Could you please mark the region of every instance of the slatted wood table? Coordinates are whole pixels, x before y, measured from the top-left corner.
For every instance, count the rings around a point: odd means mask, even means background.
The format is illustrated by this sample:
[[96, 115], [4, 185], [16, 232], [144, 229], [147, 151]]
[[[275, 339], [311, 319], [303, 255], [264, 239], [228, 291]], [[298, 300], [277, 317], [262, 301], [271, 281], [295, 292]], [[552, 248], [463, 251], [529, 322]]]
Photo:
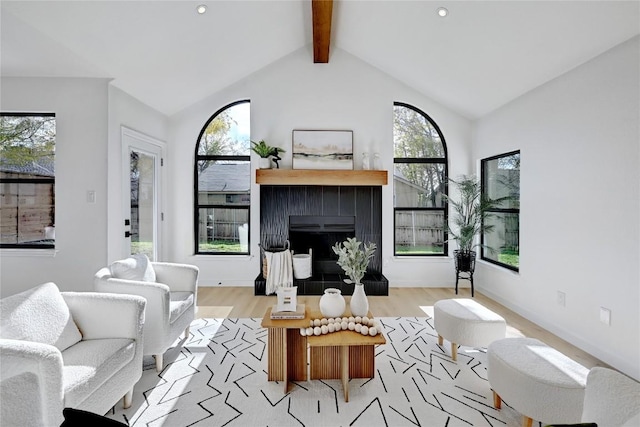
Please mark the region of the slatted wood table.
[[[375, 374], [375, 346], [386, 343], [385, 336], [381, 332], [375, 336], [363, 335], [354, 331], [340, 331], [324, 335], [304, 337], [300, 335], [299, 328], [309, 326], [310, 319], [323, 318], [319, 310], [310, 310], [307, 306], [304, 320], [270, 320], [271, 308], [267, 309], [261, 325], [268, 329], [268, 381], [284, 381], [285, 394], [289, 389], [289, 381], [307, 381], [307, 345], [309, 349], [309, 379], [341, 379], [345, 400], [349, 402], [349, 378], [373, 378]], [[345, 316], [351, 316], [347, 309]], [[368, 317], [372, 318], [371, 312]]]
[[305, 306], [305, 319], [285, 320], [274, 320], [270, 319], [272, 307], [268, 308], [262, 320], [261, 326], [268, 329], [268, 364], [267, 369], [269, 381], [284, 381], [284, 392], [287, 393], [289, 389], [289, 381], [307, 381], [307, 339], [300, 334], [300, 328], [309, 326], [311, 317], [309, 307]]

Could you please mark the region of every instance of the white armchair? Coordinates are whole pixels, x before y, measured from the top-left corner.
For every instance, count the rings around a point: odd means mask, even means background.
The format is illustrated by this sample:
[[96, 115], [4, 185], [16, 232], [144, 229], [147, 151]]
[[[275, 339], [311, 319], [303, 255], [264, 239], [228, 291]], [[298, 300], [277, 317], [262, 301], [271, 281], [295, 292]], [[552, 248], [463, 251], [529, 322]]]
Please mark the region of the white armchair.
[[[144, 329], [144, 355], [151, 355], [155, 357], [157, 372], [161, 371], [163, 367], [163, 354], [173, 343], [183, 330], [188, 338], [190, 323], [195, 319], [197, 296], [197, 286], [199, 271], [197, 267], [192, 265], [160, 262], [150, 262], [145, 266], [143, 257], [133, 257], [126, 260], [117, 261], [110, 266], [103, 268], [96, 273], [94, 283], [96, 291], [124, 294], [132, 294], [144, 297], [147, 302]], [[127, 265], [132, 268], [128, 273], [122, 265]], [[133, 269], [138, 271], [132, 274]]]
[[0, 300], [0, 360], [0, 415], [3, 426], [59, 426], [63, 420], [63, 408], [70, 407], [104, 415], [124, 396], [124, 408], [130, 407], [134, 386], [142, 375], [142, 339], [145, 301], [142, 297], [84, 292], [60, 292], [54, 283], [48, 283]]
[[637, 427], [640, 423], [640, 383], [614, 370], [601, 367], [594, 367], [588, 372], [581, 423], [595, 423], [599, 426], [614, 427]]

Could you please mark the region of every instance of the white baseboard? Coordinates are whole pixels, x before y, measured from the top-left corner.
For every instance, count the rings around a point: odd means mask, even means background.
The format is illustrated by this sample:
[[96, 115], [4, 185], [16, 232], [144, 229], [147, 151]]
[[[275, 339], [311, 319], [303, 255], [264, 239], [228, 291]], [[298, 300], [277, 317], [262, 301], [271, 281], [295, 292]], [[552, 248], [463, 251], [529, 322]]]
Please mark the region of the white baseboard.
[[640, 367], [634, 361], [627, 358], [621, 358], [619, 354], [609, 352], [601, 347], [596, 346], [580, 337], [575, 335], [570, 331], [559, 327], [554, 323], [550, 322], [543, 316], [536, 312], [530, 311], [523, 307], [516, 305], [485, 289], [476, 286], [475, 290], [480, 292], [490, 298], [557, 336], [595, 357], [614, 368], [639, 381], [640, 381]]

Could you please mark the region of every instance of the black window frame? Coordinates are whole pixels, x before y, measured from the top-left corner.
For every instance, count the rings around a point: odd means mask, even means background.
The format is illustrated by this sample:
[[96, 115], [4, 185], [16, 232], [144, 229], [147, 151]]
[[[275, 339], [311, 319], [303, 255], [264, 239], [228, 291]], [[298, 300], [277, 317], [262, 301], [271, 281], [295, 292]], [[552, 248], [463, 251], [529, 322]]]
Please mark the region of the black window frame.
[[[447, 231], [448, 217], [448, 206], [447, 197], [445, 197], [443, 206], [439, 208], [435, 207], [396, 207], [394, 199], [393, 230], [394, 240], [393, 244], [394, 250], [394, 256], [411, 257], [437, 257], [448, 256], [448, 235]], [[420, 211], [443, 212], [443, 253], [398, 253], [396, 250], [397, 246], [396, 241], [396, 213], [402, 211]], [[434, 127], [440, 137], [445, 157], [437, 158], [396, 157], [394, 152], [394, 165], [400, 163], [439, 164], [444, 165], [444, 195], [448, 197], [448, 183], [449, 179], [448, 164], [448, 152], [445, 138], [441, 130], [435, 121], [426, 113], [413, 105], [402, 102], [394, 102], [394, 107], [402, 107], [410, 109], [424, 117], [430, 125]]]
[[206, 204], [199, 204], [199, 194], [198, 181], [199, 183], [198, 165], [200, 161], [215, 161], [219, 160], [238, 161], [247, 161], [251, 165], [251, 154], [245, 155], [203, 155], [199, 154], [200, 141], [209, 124], [221, 113], [237, 105], [245, 103], [250, 103], [250, 99], [243, 99], [231, 103], [224, 106], [215, 112], [207, 121], [202, 128], [198, 136], [195, 147], [194, 168], [194, 255], [217, 255], [246, 256], [251, 254], [251, 239], [250, 226], [248, 232], [248, 244], [246, 252], [234, 252], [208, 251], [206, 252], [200, 251], [199, 238], [199, 228], [200, 224], [199, 217], [199, 209], [213, 209], [217, 208], [224, 209], [228, 209], [247, 210], [248, 223], [250, 223], [251, 213], [251, 204], [247, 205]]
[[[512, 156], [516, 154], [521, 155], [520, 149], [508, 152], [496, 155], [487, 158], [481, 159], [481, 192], [483, 197], [488, 197], [487, 191], [488, 185], [486, 181], [486, 176], [485, 172], [487, 163], [498, 159]], [[485, 246], [485, 234], [483, 231], [480, 235], [480, 240], [481, 244], [480, 251], [481, 259], [487, 262], [507, 269], [512, 271], [519, 272], [519, 267], [513, 266], [485, 256], [486, 247]], [[520, 208], [492, 208], [487, 210], [487, 214], [518, 214], [518, 223], [520, 224]], [[519, 247], [519, 232], [518, 233], [518, 249]], [[518, 232], [521, 227], [518, 225]], [[482, 226], [484, 229], [484, 220]]]
[[[52, 216], [52, 223], [55, 224], [56, 199], [55, 194], [55, 168], [54, 171], [54, 178], [0, 178], [0, 183], [5, 184], [10, 184], [14, 183], [19, 184], [33, 184], [50, 185], [53, 192], [52, 197], [53, 201]], [[42, 250], [48, 250], [55, 249], [55, 238], [52, 244], [45, 243], [38, 244], [30, 243], [0, 243], [0, 249], [24, 249], [31, 250], [35, 249]], [[0, 116], [21, 117], [53, 117], [55, 120], [56, 114], [52, 112], [8, 112], [4, 111], [0, 112]], [[56, 139], [55, 144], [57, 144], [57, 129], [56, 132]], [[55, 164], [55, 148], [54, 150], [54, 166]]]

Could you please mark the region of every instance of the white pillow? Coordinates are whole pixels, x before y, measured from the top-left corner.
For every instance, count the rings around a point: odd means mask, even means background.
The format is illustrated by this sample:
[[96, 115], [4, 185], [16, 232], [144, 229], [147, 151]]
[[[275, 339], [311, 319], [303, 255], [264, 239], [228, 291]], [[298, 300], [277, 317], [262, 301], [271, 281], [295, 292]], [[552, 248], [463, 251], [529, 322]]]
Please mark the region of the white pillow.
[[154, 282], [156, 281], [156, 275], [148, 258], [145, 254], [135, 254], [128, 258], [113, 262], [110, 267], [111, 273], [115, 278], [121, 279], [141, 281]]
[[0, 300], [0, 337], [4, 339], [13, 339], [30, 341], [53, 345], [62, 351], [80, 341], [82, 337], [58, 288], [54, 283], [49, 282], [15, 295]]

